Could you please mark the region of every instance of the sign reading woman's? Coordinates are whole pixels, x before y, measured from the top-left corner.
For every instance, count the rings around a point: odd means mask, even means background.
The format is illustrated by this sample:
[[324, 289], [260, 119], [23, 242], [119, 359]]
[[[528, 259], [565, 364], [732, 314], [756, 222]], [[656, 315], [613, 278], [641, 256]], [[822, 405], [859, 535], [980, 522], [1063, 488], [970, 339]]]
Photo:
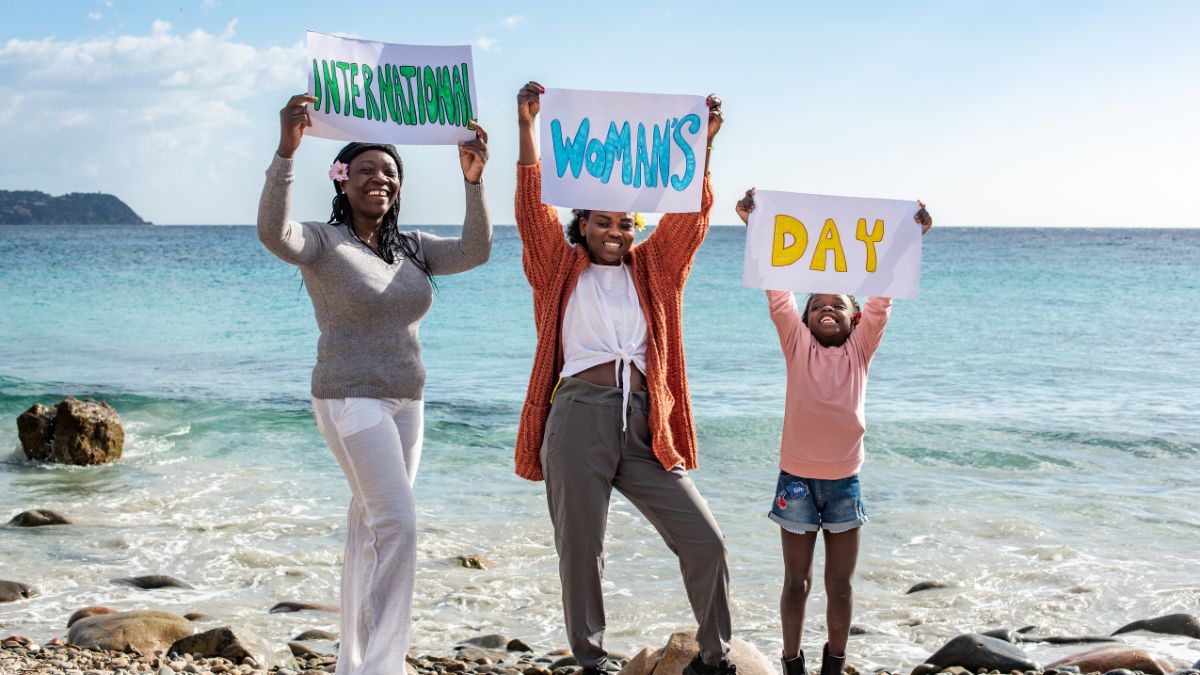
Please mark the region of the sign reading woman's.
[[543, 166], [542, 198], [546, 203], [577, 208], [618, 211], [661, 212], [695, 212], [700, 210], [707, 134], [708, 113], [705, 96], [663, 95], [557, 89], [547, 89], [542, 95], [539, 133]]
[[743, 282], [746, 287], [794, 291], [915, 298], [918, 292], [921, 252], [921, 226], [913, 219], [920, 207], [917, 202], [881, 199], [839, 197], [757, 190], [748, 225], [745, 253]]
[[474, 139], [476, 134], [467, 127], [477, 108], [470, 46], [420, 46], [393, 44], [345, 38], [309, 31], [306, 36], [309, 61], [308, 92], [316, 98], [309, 115], [313, 125], [306, 133], [330, 139], [401, 144], [456, 144]]

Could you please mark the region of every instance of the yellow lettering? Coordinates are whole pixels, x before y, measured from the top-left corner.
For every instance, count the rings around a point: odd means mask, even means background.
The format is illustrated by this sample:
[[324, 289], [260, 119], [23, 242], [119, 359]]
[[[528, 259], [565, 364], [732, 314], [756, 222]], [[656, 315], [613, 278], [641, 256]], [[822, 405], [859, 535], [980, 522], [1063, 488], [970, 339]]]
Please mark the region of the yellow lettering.
[[[807, 234], [804, 224], [796, 218], [781, 214], [776, 216], [772, 252], [772, 266], [786, 266], [795, 263], [803, 254], [807, 245]], [[791, 244], [786, 243], [788, 235], [793, 239]]]
[[840, 238], [834, 219], [826, 219], [815, 248], [810, 269], [816, 271], [825, 271], [828, 254], [831, 250], [834, 254], [834, 264], [836, 272], [846, 272], [846, 265], [843, 250], [840, 242]]
[[874, 227], [871, 233], [866, 232], [867, 222], [865, 218], [860, 218], [857, 223], [857, 239], [863, 242], [866, 248], [866, 272], [876, 272], [877, 262], [875, 244], [881, 241], [884, 235], [884, 221], [880, 219], [876, 219]]

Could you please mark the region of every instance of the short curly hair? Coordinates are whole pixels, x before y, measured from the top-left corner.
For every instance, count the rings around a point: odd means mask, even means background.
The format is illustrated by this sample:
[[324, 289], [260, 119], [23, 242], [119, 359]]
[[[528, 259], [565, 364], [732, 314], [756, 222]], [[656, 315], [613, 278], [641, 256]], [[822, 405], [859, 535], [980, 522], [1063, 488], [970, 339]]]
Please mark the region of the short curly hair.
[[572, 209], [573, 217], [566, 227], [565, 235], [569, 243], [573, 245], [585, 244], [585, 239], [582, 233], [581, 228], [582, 222], [591, 216], [591, 210], [587, 209]]

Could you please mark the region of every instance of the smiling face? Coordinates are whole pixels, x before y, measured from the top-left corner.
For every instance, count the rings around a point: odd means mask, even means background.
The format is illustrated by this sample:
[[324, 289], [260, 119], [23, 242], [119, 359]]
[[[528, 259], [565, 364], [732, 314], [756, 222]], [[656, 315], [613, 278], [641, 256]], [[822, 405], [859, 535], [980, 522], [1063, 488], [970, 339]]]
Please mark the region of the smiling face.
[[813, 294], [806, 309], [805, 323], [819, 343], [827, 347], [839, 346], [845, 343], [853, 328], [854, 304], [848, 296], [829, 294]]
[[607, 265], [619, 265], [632, 246], [634, 238], [635, 224], [635, 214], [631, 212], [592, 211], [580, 224], [580, 232], [584, 238], [589, 255], [593, 263]]
[[349, 179], [341, 183], [342, 190], [346, 195], [356, 222], [366, 224], [379, 222], [392, 206], [398, 196], [400, 185], [399, 171], [395, 161], [388, 153], [382, 150], [373, 149], [361, 152], [350, 161], [348, 169]]

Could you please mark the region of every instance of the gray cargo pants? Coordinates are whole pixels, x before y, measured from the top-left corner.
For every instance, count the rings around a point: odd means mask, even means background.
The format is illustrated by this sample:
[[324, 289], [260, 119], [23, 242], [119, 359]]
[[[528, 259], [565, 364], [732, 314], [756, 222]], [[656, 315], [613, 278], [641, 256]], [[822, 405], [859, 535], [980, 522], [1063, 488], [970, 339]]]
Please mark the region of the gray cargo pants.
[[622, 433], [622, 390], [599, 386], [574, 378], [564, 376], [554, 399], [540, 452], [550, 516], [553, 523], [569, 646], [582, 667], [601, 667], [608, 655], [603, 646], [605, 623], [601, 582], [604, 565], [603, 545], [611, 492], [614, 486], [652, 523], [679, 561], [688, 598], [699, 625], [696, 637], [705, 663], [714, 664], [728, 652], [731, 629], [728, 595], [728, 572], [723, 534], [683, 467], [665, 470], [649, 448], [648, 393], [632, 392], [626, 432]]

